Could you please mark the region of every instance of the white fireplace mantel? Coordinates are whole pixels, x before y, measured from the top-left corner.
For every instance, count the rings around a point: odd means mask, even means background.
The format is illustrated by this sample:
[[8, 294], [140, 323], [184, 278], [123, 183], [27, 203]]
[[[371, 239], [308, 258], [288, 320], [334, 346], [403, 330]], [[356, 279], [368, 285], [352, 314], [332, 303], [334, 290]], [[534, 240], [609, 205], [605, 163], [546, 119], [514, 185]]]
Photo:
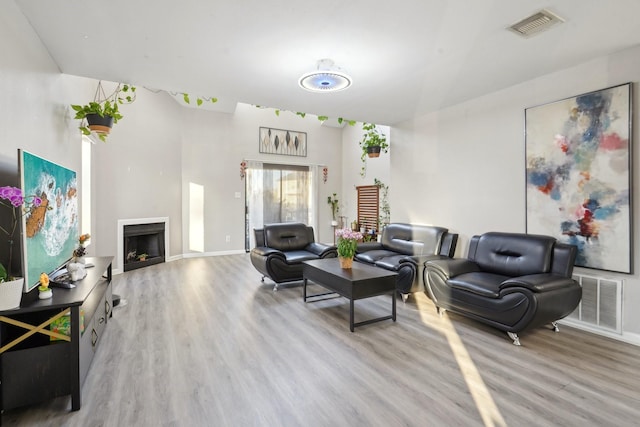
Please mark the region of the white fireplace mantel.
[[120, 273], [124, 271], [123, 265], [124, 263], [124, 227], [127, 225], [134, 225], [156, 223], [164, 223], [165, 226], [164, 237], [165, 259], [168, 259], [170, 253], [169, 238], [169, 217], [154, 217], [152, 218], [124, 219], [118, 220], [117, 233], [117, 253], [114, 268], [114, 273]]

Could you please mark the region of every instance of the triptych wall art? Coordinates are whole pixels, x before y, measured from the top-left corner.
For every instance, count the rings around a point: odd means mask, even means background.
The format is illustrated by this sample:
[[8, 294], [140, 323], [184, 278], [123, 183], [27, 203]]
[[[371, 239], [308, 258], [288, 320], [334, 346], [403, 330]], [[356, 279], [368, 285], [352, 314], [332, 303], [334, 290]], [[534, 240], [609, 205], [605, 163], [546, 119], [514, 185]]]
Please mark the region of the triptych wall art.
[[259, 152], [262, 153], [307, 157], [307, 134], [304, 132], [261, 127], [259, 129]]
[[629, 83], [592, 92], [525, 110], [526, 158], [526, 221], [528, 233], [552, 235], [560, 241], [578, 246], [577, 266], [632, 274], [632, 265], [631, 152], [631, 95], [632, 85]]

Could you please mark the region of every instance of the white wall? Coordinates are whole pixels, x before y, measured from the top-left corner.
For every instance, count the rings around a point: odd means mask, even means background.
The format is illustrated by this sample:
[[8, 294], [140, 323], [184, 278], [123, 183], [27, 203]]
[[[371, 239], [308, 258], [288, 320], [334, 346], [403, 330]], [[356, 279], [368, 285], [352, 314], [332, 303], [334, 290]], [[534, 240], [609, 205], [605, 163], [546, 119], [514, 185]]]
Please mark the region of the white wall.
[[[238, 104], [234, 114], [223, 114], [203, 110], [187, 109], [183, 111], [182, 182], [184, 197], [188, 197], [187, 190], [190, 182], [205, 186], [205, 252], [223, 252], [244, 250], [244, 220], [245, 182], [240, 179], [240, 164], [242, 160], [260, 160], [265, 162], [310, 165], [326, 165], [330, 171], [326, 184], [319, 175], [316, 240], [323, 242], [332, 242], [331, 208], [326, 202], [328, 196], [339, 191], [342, 179], [341, 170], [341, 129], [322, 126], [316, 116], [308, 115], [304, 118], [289, 112], [281, 112], [278, 117], [272, 109], [262, 109], [246, 104]], [[259, 154], [258, 135], [259, 127], [266, 127], [307, 132], [307, 157]], [[184, 252], [188, 254], [188, 217], [185, 213], [183, 223]], [[241, 198], [235, 198], [236, 191], [241, 194]], [[225, 241], [226, 235], [230, 236], [230, 242]], [[186, 198], [183, 203], [186, 207]]]
[[69, 104], [76, 94], [80, 94], [87, 88], [80, 84], [71, 86], [71, 79], [61, 75], [56, 65], [52, 60], [38, 38], [12, 0], [0, 0], [0, 52], [0, 113], [0, 156], [4, 162], [14, 165], [17, 172], [17, 149], [22, 148], [69, 168], [79, 171], [80, 159], [80, 134], [74, 130], [74, 125], [68, 120], [71, 114]]
[[[325, 200], [332, 192], [339, 192], [342, 180], [341, 129], [322, 127], [315, 116], [299, 117], [286, 111], [276, 116], [274, 111], [241, 104], [233, 115], [179, 106], [175, 100], [164, 92], [145, 90], [143, 82], [129, 82], [138, 85], [138, 98], [133, 104], [120, 107], [124, 117], [113, 129], [106, 143], [98, 143], [92, 146], [92, 244], [89, 248], [89, 255], [116, 255], [117, 220], [153, 217], [170, 217], [170, 258], [187, 253], [188, 216], [183, 220], [186, 185], [192, 181], [206, 186], [205, 202], [205, 252], [213, 253], [244, 250], [244, 182], [238, 177], [241, 159], [263, 159], [267, 161], [329, 166], [329, 181], [319, 184], [317, 212], [320, 226], [315, 235], [319, 241], [332, 241], [331, 211]], [[23, 148], [78, 172], [81, 181], [81, 136], [69, 104], [80, 104], [93, 99], [97, 81], [62, 74], [12, 0], [0, 0], [0, 88], [2, 95], [0, 99], [0, 176], [16, 176], [15, 181], [0, 184], [17, 184], [17, 148]], [[259, 126], [307, 131], [308, 155], [304, 157], [258, 154], [258, 130]], [[240, 200], [233, 197], [238, 190], [242, 193]], [[226, 235], [232, 236], [229, 244], [225, 240]]]
[[[0, 185], [19, 185], [17, 149], [21, 148], [68, 168], [78, 172], [79, 194], [81, 199], [84, 190], [81, 186], [81, 137], [76, 124], [71, 118], [73, 114], [68, 105], [81, 97], [88, 97], [91, 90], [85, 81], [62, 75], [44, 47], [12, 0], [0, 0], [0, 93]], [[0, 254], [4, 255], [8, 252], [7, 245], [2, 243]], [[16, 262], [20, 257], [14, 255], [14, 267], [19, 266]], [[5, 215], [9, 212], [3, 208], [0, 214]], [[6, 264], [7, 260], [3, 255], [2, 262]], [[3, 237], [0, 242], [7, 242]]]
[[[140, 86], [137, 90], [137, 99], [133, 104], [119, 106], [123, 117], [113, 128], [106, 143], [95, 143], [92, 152], [93, 189], [92, 196], [94, 217], [92, 221], [96, 239], [92, 239], [97, 254], [116, 254], [118, 232], [117, 227], [118, 220], [163, 217], [169, 217], [169, 256], [182, 255], [181, 154], [181, 107], [166, 92], [154, 93]], [[116, 260], [113, 268], [121, 268], [120, 260]]]
[[[394, 147], [391, 165], [393, 188], [391, 199], [394, 221], [422, 222], [445, 226], [461, 235], [455, 256], [466, 256], [470, 236], [488, 231], [524, 232], [526, 227], [525, 218], [525, 166], [524, 109], [534, 106], [627, 82], [635, 82], [633, 97], [637, 100], [640, 93], [640, 46], [564, 70], [397, 125], [392, 129]], [[623, 338], [640, 344], [640, 277], [638, 272], [640, 251], [635, 250], [635, 274], [627, 275], [577, 268], [576, 272], [624, 279]], [[635, 217], [639, 215], [640, 186], [634, 178], [633, 193]], [[634, 130], [633, 141], [639, 141], [640, 113], [635, 109], [633, 113]], [[634, 235], [635, 247], [640, 241], [640, 227], [635, 227]], [[633, 151], [633, 165], [638, 168], [638, 150]]]

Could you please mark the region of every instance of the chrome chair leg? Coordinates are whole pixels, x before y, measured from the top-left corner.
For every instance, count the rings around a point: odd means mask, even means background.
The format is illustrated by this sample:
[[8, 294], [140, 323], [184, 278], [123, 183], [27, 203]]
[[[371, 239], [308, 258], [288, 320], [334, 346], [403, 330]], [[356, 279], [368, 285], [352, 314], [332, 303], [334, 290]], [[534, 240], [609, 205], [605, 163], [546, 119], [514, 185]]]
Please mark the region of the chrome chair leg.
[[517, 334], [513, 332], [507, 332], [509, 338], [513, 340], [513, 344], [517, 346], [520, 346], [521, 344], [519, 338]]
[[554, 332], [559, 332], [559, 328], [557, 322], [558, 321], [553, 321], [555, 322], [551, 322], [552, 326], [553, 326]]

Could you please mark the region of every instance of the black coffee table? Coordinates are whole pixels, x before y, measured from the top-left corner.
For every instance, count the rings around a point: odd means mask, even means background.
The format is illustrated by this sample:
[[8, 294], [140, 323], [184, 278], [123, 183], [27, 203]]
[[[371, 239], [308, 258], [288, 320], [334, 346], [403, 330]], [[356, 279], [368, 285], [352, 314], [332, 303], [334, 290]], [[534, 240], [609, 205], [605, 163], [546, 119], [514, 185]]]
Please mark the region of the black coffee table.
[[[380, 268], [356, 262], [351, 269], [342, 269], [337, 258], [303, 261], [303, 301], [307, 302], [307, 298], [313, 298], [335, 294], [336, 293], [350, 300], [350, 329], [352, 333], [355, 327], [390, 319], [396, 322], [396, 300], [395, 295], [397, 274]], [[390, 294], [392, 298], [392, 315], [354, 323], [354, 301], [384, 294]], [[307, 296], [307, 285], [308, 279], [331, 291]], [[320, 298], [309, 302], [319, 301], [327, 298]]]

